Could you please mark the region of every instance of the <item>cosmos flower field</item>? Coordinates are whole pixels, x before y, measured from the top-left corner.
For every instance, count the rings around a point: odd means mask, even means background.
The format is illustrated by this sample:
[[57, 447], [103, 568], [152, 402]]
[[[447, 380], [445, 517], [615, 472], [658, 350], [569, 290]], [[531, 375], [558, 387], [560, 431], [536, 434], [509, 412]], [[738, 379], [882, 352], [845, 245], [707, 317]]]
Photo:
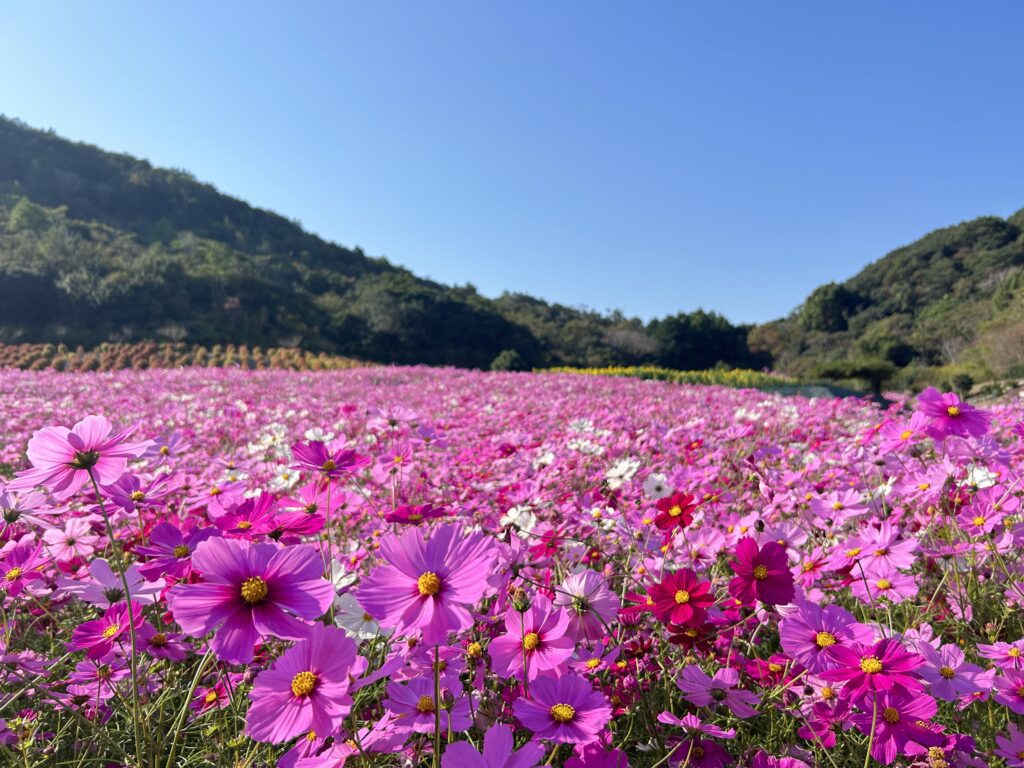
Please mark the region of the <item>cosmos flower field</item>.
[[188, 766], [566, 768], [945, 766], [1024, 766], [1024, 539], [1021, 405], [978, 408], [935, 390], [883, 407], [854, 399], [807, 400], [750, 390], [563, 374], [497, 374], [417, 368], [378, 368], [314, 373], [194, 369], [99, 373], [0, 371], [0, 766]]

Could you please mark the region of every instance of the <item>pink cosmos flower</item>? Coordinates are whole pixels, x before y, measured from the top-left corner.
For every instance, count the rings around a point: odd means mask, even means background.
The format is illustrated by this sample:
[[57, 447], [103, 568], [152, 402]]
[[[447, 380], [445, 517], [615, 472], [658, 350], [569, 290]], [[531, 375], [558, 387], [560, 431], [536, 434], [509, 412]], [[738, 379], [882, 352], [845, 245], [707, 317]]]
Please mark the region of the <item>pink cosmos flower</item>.
[[726, 667], [718, 669], [712, 678], [694, 663], [685, 667], [676, 684], [690, 702], [699, 707], [713, 706], [717, 703], [723, 704], [735, 715], [740, 718], [748, 718], [757, 714], [755, 707], [759, 704], [760, 700], [755, 693], [737, 688], [739, 681], [739, 674], [734, 668]]
[[755, 755], [751, 763], [751, 768], [811, 768], [806, 762], [792, 757], [776, 757], [759, 750]]
[[869, 643], [873, 640], [873, 630], [858, 623], [853, 615], [838, 605], [820, 606], [814, 603], [804, 602], [796, 613], [788, 616], [781, 622], [779, 629], [780, 644], [787, 655], [807, 668], [812, 674], [834, 668], [837, 664], [830, 654], [830, 649], [840, 646]]
[[535, 768], [543, 757], [545, 751], [543, 745], [536, 742], [529, 742], [514, 752], [514, 738], [512, 728], [504, 724], [495, 724], [488, 729], [484, 736], [482, 754], [467, 742], [456, 742], [448, 745], [441, 759], [442, 768]]
[[143, 622], [136, 632], [139, 650], [154, 658], [172, 661], [181, 661], [187, 657], [190, 647], [183, 639], [184, 636], [178, 633], [159, 631], [147, 622]]
[[68, 677], [69, 684], [67, 690], [70, 695], [84, 697], [93, 702], [109, 700], [115, 696], [117, 684], [130, 675], [129, 664], [123, 659], [110, 654], [99, 658], [88, 658], [78, 663], [73, 671]]
[[895, 571], [884, 573], [874, 572], [870, 575], [856, 579], [850, 585], [852, 594], [866, 604], [871, 604], [882, 600], [886, 600], [894, 604], [899, 603], [918, 594], [919, 588], [916, 579], [912, 576]]
[[792, 602], [795, 597], [794, 578], [789, 569], [789, 562], [785, 548], [775, 542], [767, 542], [759, 549], [753, 538], [745, 537], [738, 542], [736, 549], [736, 560], [730, 564], [736, 575], [729, 583], [729, 592], [744, 604], [751, 604], [756, 600], [769, 605], [786, 604]]
[[147, 578], [152, 580], [164, 575], [177, 579], [184, 579], [192, 571], [192, 555], [199, 543], [220, 533], [216, 528], [195, 528], [186, 533], [171, 523], [162, 522], [154, 526], [150, 534], [150, 545], [136, 546], [135, 553], [151, 559], [138, 565], [139, 571]]
[[77, 557], [85, 558], [92, 554], [99, 537], [94, 533], [88, 520], [81, 518], [71, 518], [66, 522], [63, 530], [55, 528], [44, 531], [42, 538], [46, 547], [54, 559], [60, 561], [70, 561]]
[[540, 677], [530, 687], [531, 698], [519, 697], [513, 705], [514, 714], [536, 737], [562, 743], [584, 744], [596, 741], [611, 718], [611, 708], [603, 695], [594, 689], [584, 677], [569, 673], [558, 678]]
[[131, 611], [126, 603], [120, 603], [109, 607], [101, 618], [86, 622], [75, 628], [72, 635], [72, 647], [79, 649], [86, 649], [88, 658], [97, 659], [110, 653], [117, 642], [130, 634], [131, 625], [139, 626], [142, 621], [142, 607], [132, 602]]
[[444, 508], [436, 507], [430, 504], [411, 506], [404, 505], [400, 506], [385, 516], [385, 522], [414, 525], [419, 525], [428, 520], [447, 516], [448, 512]]
[[322, 578], [323, 563], [315, 548], [309, 545], [296, 545], [281, 548], [269, 543], [251, 543], [236, 539], [211, 538], [200, 543], [192, 559], [195, 570], [202, 574], [203, 584], [178, 584], [169, 592], [169, 601], [175, 619], [187, 634], [201, 638], [218, 627], [211, 646], [215, 653], [223, 661], [247, 663], [253, 659], [253, 646], [265, 635], [296, 640], [308, 637], [309, 627], [299, 619], [317, 619], [327, 610], [334, 596], [333, 584]]
[[871, 753], [873, 758], [884, 765], [891, 765], [899, 755], [919, 754], [932, 746], [937, 746], [945, 742], [945, 737], [929, 729], [925, 723], [937, 713], [937, 703], [930, 697], [919, 693], [913, 694], [901, 689], [893, 689], [875, 694], [878, 699], [866, 704], [862, 711], [852, 715], [851, 719], [861, 732], [870, 735], [874, 721], [874, 741]]
[[566, 577], [556, 590], [553, 601], [554, 605], [565, 609], [570, 619], [569, 631], [571, 636], [578, 641], [584, 640], [591, 641], [607, 636], [606, 628], [615, 617], [620, 605], [620, 600], [610, 588], [604, 576], [588, 568], [579, 571]]
[[297, 443], [292, 446], [292, 452], [296, 460], [295, 469], [313, 471], [330, 478], [335, 478], [358, 470], [370, 463], [370, 458], [359, 454], [352, 450], [343, 449], [334, 451], [329, 450], [323, 442], [314, 440], [307, 443]]
[[573, 653], [576, 643], [567, 634], [569, 627], [569, 617], [564, 610], [552, 607], [551, 603], [545, 596], [537, 595], [527, 610], [521, 614], [515, 607], [508, 608], [505, 618], [506, 633], [493, 640], [488, 647], [488, 654], [492, 660], [494, 671], [505, 677], [522, 677], [525, 665], [527, 681], [532, 681], [542, 673], [558, 674], [565, 669], [566, 663]]
[[440, 727], [445, 731], [461, 732], [469, 728], [471, 724], [469, 701], [461, 692], [442, 687], [440, 704], [434, 699], [434, 681], [432, 675], [411, 679], [407, 683], [393, 682], [389, 683], [386, 688], [387, 696], [383, 703], [386, 708], [398, 716], [398, 722], [418, 733], [434, 733], [437, 706], [440, 706]]
[[144, 483], [136, 476], [130, 473], [125, 473], [118, 480], [111, 484], [103, 486], [103, 491], [113, 503], [128, 512], [134, 512], [138, 506], [157, 506], [162, 505], [167, 494], [173, 489], [171, 481], [174, 476], [166, 474], [159, 474], [149, 482]]
[[326, 736], [338, 728], [351, 708], [352, 701], [348, 693], [351, 672], [357, 657], [355, 643], [337, 628], [314, 625], [310, 630], [309, 638], [298, 642], [281, 656], [271, 667], [258, 674], [249, 695], [252, 702], [246, 717], [246, 732], [257, 741], [277, 744], [310, 732]]
[[1016, 724], [1010, 723], [1006, 734], [997, 734], [995, 738], [997, 747], [995, 753], [1006, 761], [1008, 768], [1024, 768], [1024, 734]]
[[837, 666], [833, 669], [823, 671], [819, 674], [826, 680], [846, 683], [844, 691], [848, 692], [854, 701], [862, 701], [870, 692], [883, 692], [898, 687], [910, 693], [920, 693], [924, 686], [915, 671], [926, 662], [921, 655], [909, 653], [895, 640], [887, 638], [872, 646], [855, 645], [851, 647], [835, 646], [829, 651]]
[[[126, 599], [121, 577], [116, 574], [104, 558], [96, 558], [89, 565], [89, 571], [92, 578], [88, 580], [81, 580], [57, 577], [58, 591], [74, 595], [85, 602], [105, 607]], [[141, 574], [138, 567], [133, 564], [126, 569], [125, 576], [132, 601], [141, 605], [149, 605], [155, 603], [166, 585], [163, 579], [148, 582]]]
[[380, 541], [380, 553], [386, 564], [375, 568], [359, 587], [357, 597], [364, 609], [383, 626], [393, 628], [399, 636], [420, 629], [428, 646], [445, 643], [450, 632], [466, 630], [473, 622], [467, 607], [479, 601], [488, 587], [484, 576], [489, 574], [497, 556], [496, 549], [488, 538], [479, 534], [462, 535], [461, 526], [448, 524], [432, 529], [426, 541], [420, 529], [412, 529], [399, 536], [389, 534]]
[[918, 646], [918, 650], [925, 660], [925, 664], [919, 669], [919, 674], [929, 685], [929, 693], [939, 699], [946, 701], [954, 701], [964, 695], [968, 695], [981, 691], [976, 679], [984, 671], [974, 664], [966, 663], [964, 651], [955, 644], [946, 644], [937, 649], [928, 643], [923, 643]]
[[980, 656], [990, 660], [998, 667], [1005, 669], [1024, 669], [1024, 638], [1009, 642], [1000, 641], [990, 645], [986, 644], [979, 644], [977, 648]]
[[274, 497], [262, 491], [257, 497], [245, 499], [236, 505], [232, 505], [224, 514], [218, 516], [214, 521], [215, 525], [229, 538], [240, 538], [252, 540], [259, 538], [273, 531], [278, 526], [274, 514], [275, 502]]
[[942, 440], [950, 436], [971, 437], [984, 435], [989, 431], [990, 413], [978, 409], [962, 401], [953, 393], [940, 394], [936, 388], [930, 386], [918, 395], [918, 411], [929, 418], [927, 433], [936, 440]]
[[652, 601], [651, 610], [661, 622], [679, 625], [700, 626], [706, 619], [708, 609], [716, 600], [711, 592], [711, 583], [698, 581], [693, 569], [683, 568], [666, 576], [663, 581], [650, 587], [648, 593]]
[[17, 478], [7, 486], [13, 490], [30, 489], [41, 485], [47, 488], [58, 498], [69, 498], [88, 482], [91, 472], [101, 485], [114, 483], [126, 469], [128, 459], [141, 456], [150, 445], [152, 441], [127, 442], [127, 437], [139, 425], [114, 433], [110, 422], [105, 417], [90, 415], [81, 420], [71, 429], [61, 426], [43, 427], [29, 440], [27, 454], [33, 468], [18, 473]]
[[1015, 670], [1006, 670], [1004, 674], [995, 678], [994, 683], [995, 690], [994, 695], [995, 700], [1005, 706], [1018, 715], [1024, 715], [1024, 672]]
[[29, 581], [43, 579], [42, 571], [48, 560], [43, 557], [41, 544], [26, 541], [8, 550], [0, 561], [0, 590], [11, 596], [17, 596], [25, 587]]
[[879, 447], [881, 453], [903, 452], [919, 442], [925, 437], [925, 429], [930, 419], [925, 413], [915, 412], [908, 423], [903, 423], [888, 421], [883, 425], [880, 431], [881, 441]]
[[574, 755], [566, 760], [563, 768], [629, 768], [629, 763], [626, 755], [621, 749], [606, 749], [598, 743], [585, 744], [576, 747]]

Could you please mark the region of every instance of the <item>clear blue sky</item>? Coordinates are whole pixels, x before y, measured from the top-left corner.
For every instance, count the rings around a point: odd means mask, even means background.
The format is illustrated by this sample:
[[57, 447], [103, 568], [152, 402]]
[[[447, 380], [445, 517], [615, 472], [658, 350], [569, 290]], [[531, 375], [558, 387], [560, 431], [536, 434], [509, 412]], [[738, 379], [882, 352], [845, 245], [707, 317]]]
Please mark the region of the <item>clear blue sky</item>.
[[1024, 2], [759, 0], [747, 2], [517, 0], [513, 2], [178, 2], [7, 3], [0, 17], [0, 111], [61, 134], [191, 171], [221, 190], [302, 221], [308, 229], [447, 283], [472, 283], [489, 296], [516, 289], [554, 300], [650, 317], [703, 306], [744, 322], [784, 315], [821, 282], [848, 277], [870, 261], [934, 228], [985, 214], [1007, 215], [1024, 206]]

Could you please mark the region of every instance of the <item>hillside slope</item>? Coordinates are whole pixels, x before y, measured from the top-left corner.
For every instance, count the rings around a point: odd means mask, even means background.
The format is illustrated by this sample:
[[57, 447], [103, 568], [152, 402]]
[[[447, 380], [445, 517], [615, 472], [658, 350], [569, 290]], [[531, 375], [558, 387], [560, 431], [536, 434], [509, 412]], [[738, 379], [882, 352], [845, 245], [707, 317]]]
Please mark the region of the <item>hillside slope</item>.
[[920, 375], [934, 377], [936, 368], [943, 367], [971, 374], [975, 377], [1024, 376], [1024, 209], [1007, 219], [984, 217], [935, 231], [873, 262], [847, 281], [820, 286], [787, 318], [755, 328], [749, 336], [750, 347], [772, 354], [776, 367], [789, 373], [807, 376], [827, 369], [842, 370], [842, 362], [854, 368], [875, 365], [903, 370], [895, 381], [908, 383]]
[[270, 346], [294, 346], [375, 361], [487, 367], [497, 359], [506, 368], [548, 365], [675, 364], [682, 359], [691, 367], [767, 362], [748, 355], [744, 329], [710, 313], [679, 314], [667, 325], [647, 325], [635, 319], [567, 307], [516, 294], [493, 300], [480, 296], [472, 286], [448, 286], [420, 278], [390, 262], [324, 240], [303, 230], [297, 223], [224, 194], [186, 172], [156, 168], [145, 161], [78, 143], [0, 116], [0, 295], [0, 343], [58, 342], [76, 346], [161, 339], [199, 344], [229, 343]]

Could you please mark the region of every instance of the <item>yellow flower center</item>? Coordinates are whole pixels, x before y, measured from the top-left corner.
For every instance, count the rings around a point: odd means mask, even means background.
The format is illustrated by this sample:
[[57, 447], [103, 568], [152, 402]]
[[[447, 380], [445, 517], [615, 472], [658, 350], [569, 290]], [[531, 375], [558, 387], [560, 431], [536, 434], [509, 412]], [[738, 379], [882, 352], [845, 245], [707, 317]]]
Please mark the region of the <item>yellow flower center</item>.
[[890, 724], [897, 724], [900, 720], [900, 716], [898, 711], [892, 707], [885, 707], [882, 712], [882, 716], [885, 721]]
[[947, 414], [951, 417], [955, 417], [960, 415], [960, 411], [959, 407], [950, 405], [947, 409]]
[[883, 578], [884, 579], [879, 579], [876, 583], [877, 588], [881, 590], [887, 590], [891, 588], [892, 584], [890, 580]]
[[948, 666], [942, 666], [939, 670], [940, 675], [945, 679], [952, 679], [955, 675], [955, 671], [951, 667], [947, 665]]
[[295, 675], [291, 683], [291, 690], [296, 697], [307, 696], [313, 692], [318, 682], [316, 675], [309, 671], [304, 671]]
[[831, 700], [836, 696], [834, 689], [828, 686], [824, 686], [821, 691], [822, 698], [826, 700]]
[[419, 593], [423, 596], [434, 596], [440, 592], [442, 584], [440, 577], [436, 573], [430, 572], [425, 572], [418, 578], [417, 583]]
[[559, 723], [567, 723], [572, 721], [575, 715], [575, 711], [574, 707], [568, 704], [560, 703], [552, 706], [550, 710], [550, 714], [555, 721]]
[[244, 601], [250, 604], [258, 603], [267, 597], [268, 589], [266, 582], [260, 577], [256, 576], [245, 579], [241, 587], [241, 595]]
[[141, 490], [136, 490], [130, 494], [131, 501], [138, 502], [144, 500], [145, 496], [144, 492], [140, 491]]
[[182, 558], [186, 557], [190, 554], [190, 550], [188, 546], [184, 545], [177, 545], [173, 550], [173, 555], [177, 558]]
[[884, 669], [882, 664], [876, 657], [870, 656], [861, 659], [859, 666], [862, 671], [868, 674], [874, 674], [879, 673]]
[[819, 648], [826, 648], [834, 645], [838, 642], [836, 638], [832, 633], [825, 631], [817, 633], [815, 640], [816, 644]]
[[19, 567], [14, 567], [9, 570], [5, 576], [5, 578], [8, 582], [12, 582], [18, 579], [23, 573], [23, 569]]
[[530, 632], [524, 636], [523, 642], [523, 646], [526, 651], [533, 651], [540, 645], [541, 639], [539, 635], [535, 632]]
[[429, 696], [422, 696], [417, 700], [416, 709], [420, 714], [425, 714], [434, 712], [435, 706], [433, 698]]
[[768, 664], [769, 671], [775, 674], [779, 673], [783, 670], [783, 666], [778, 663], [773, 662]]
[[116, 624], [112, 624], [103, 631], [102, 636], [107, 639], [112, 638], [117, 635], [120, 630], [120, 625]]
[[218, 700], [217, 694], [214, 690], [210, 690], [204, 697], [204, 702], [207, 704], [211, 704]]
[[850, 548], [852, 549], [847, 549], [845, 553], [846, 557], [852, 558], [857, 556], [862, 552], [861, 548]]
[[838, 511], [843, 509], [843, 506], [841, 502], [837, 501], [832, 503], [831, 507], [834, 511]]
[[984, 525], [985, 519], [981, 516], [975, 516], [972, 520], [973, 525], [980, 527]]
[[221, 495], [222, 491], [219, 487], [215, 486], [211, 488], [209, 492], [211, 496], [216, 496]]
[[914, 433], [910, 430], [904, 430], [900, 435], [900, 439], [904, 441], [908, 440]]
[[246, 530], [252, 527], [252, 523], [248, 520], [244, 520], [237, 523], [237, 528], [242, 530]]
[[768, 568], [764, 565], [757, 565], [753, 570], [753, 575], [756, 580], [763, 580], [767, 579], [768, 575]]
[[1021, 655], [1021, 650], [1016, 647], [1011, 647], [1008, 651], [1008, 656], [1012, 658], [1019, 658]]
[[323, 463], [322, 468], [325, 471], [332, 471], [337, 469], [337, 466], [334, 460], [329, 459]]
[[680, 589], [675, 592], [674, 598], [676, 603], [682, 605], [688, 603], [690, 599], [690, 595], [688, 591]]
[[159, 448], [159, 453], [164, 456], [166, 456], [170, 454], [170, 450], [168, 446], [161, 446], [160, 450]]
[[481, 656], [483, 651], [482, 646], [479, 642], [474, 641], [469, 644], [466, 651], [468, 656], [474, 658]]
[[679, 517], [683, 511], [680, 505], [674, 505], [668, 510], [668, 514], [672, 517]]
[[601, 662], [601, 658], [591, 658], [586, 661], [585, 666], [589, 669], [593, 670], [600, 666]]
[[168, 641], [165, 633], [155, 633], [150, 640], [150, 644], [158, 647], [162, 647], [166, 645]]

